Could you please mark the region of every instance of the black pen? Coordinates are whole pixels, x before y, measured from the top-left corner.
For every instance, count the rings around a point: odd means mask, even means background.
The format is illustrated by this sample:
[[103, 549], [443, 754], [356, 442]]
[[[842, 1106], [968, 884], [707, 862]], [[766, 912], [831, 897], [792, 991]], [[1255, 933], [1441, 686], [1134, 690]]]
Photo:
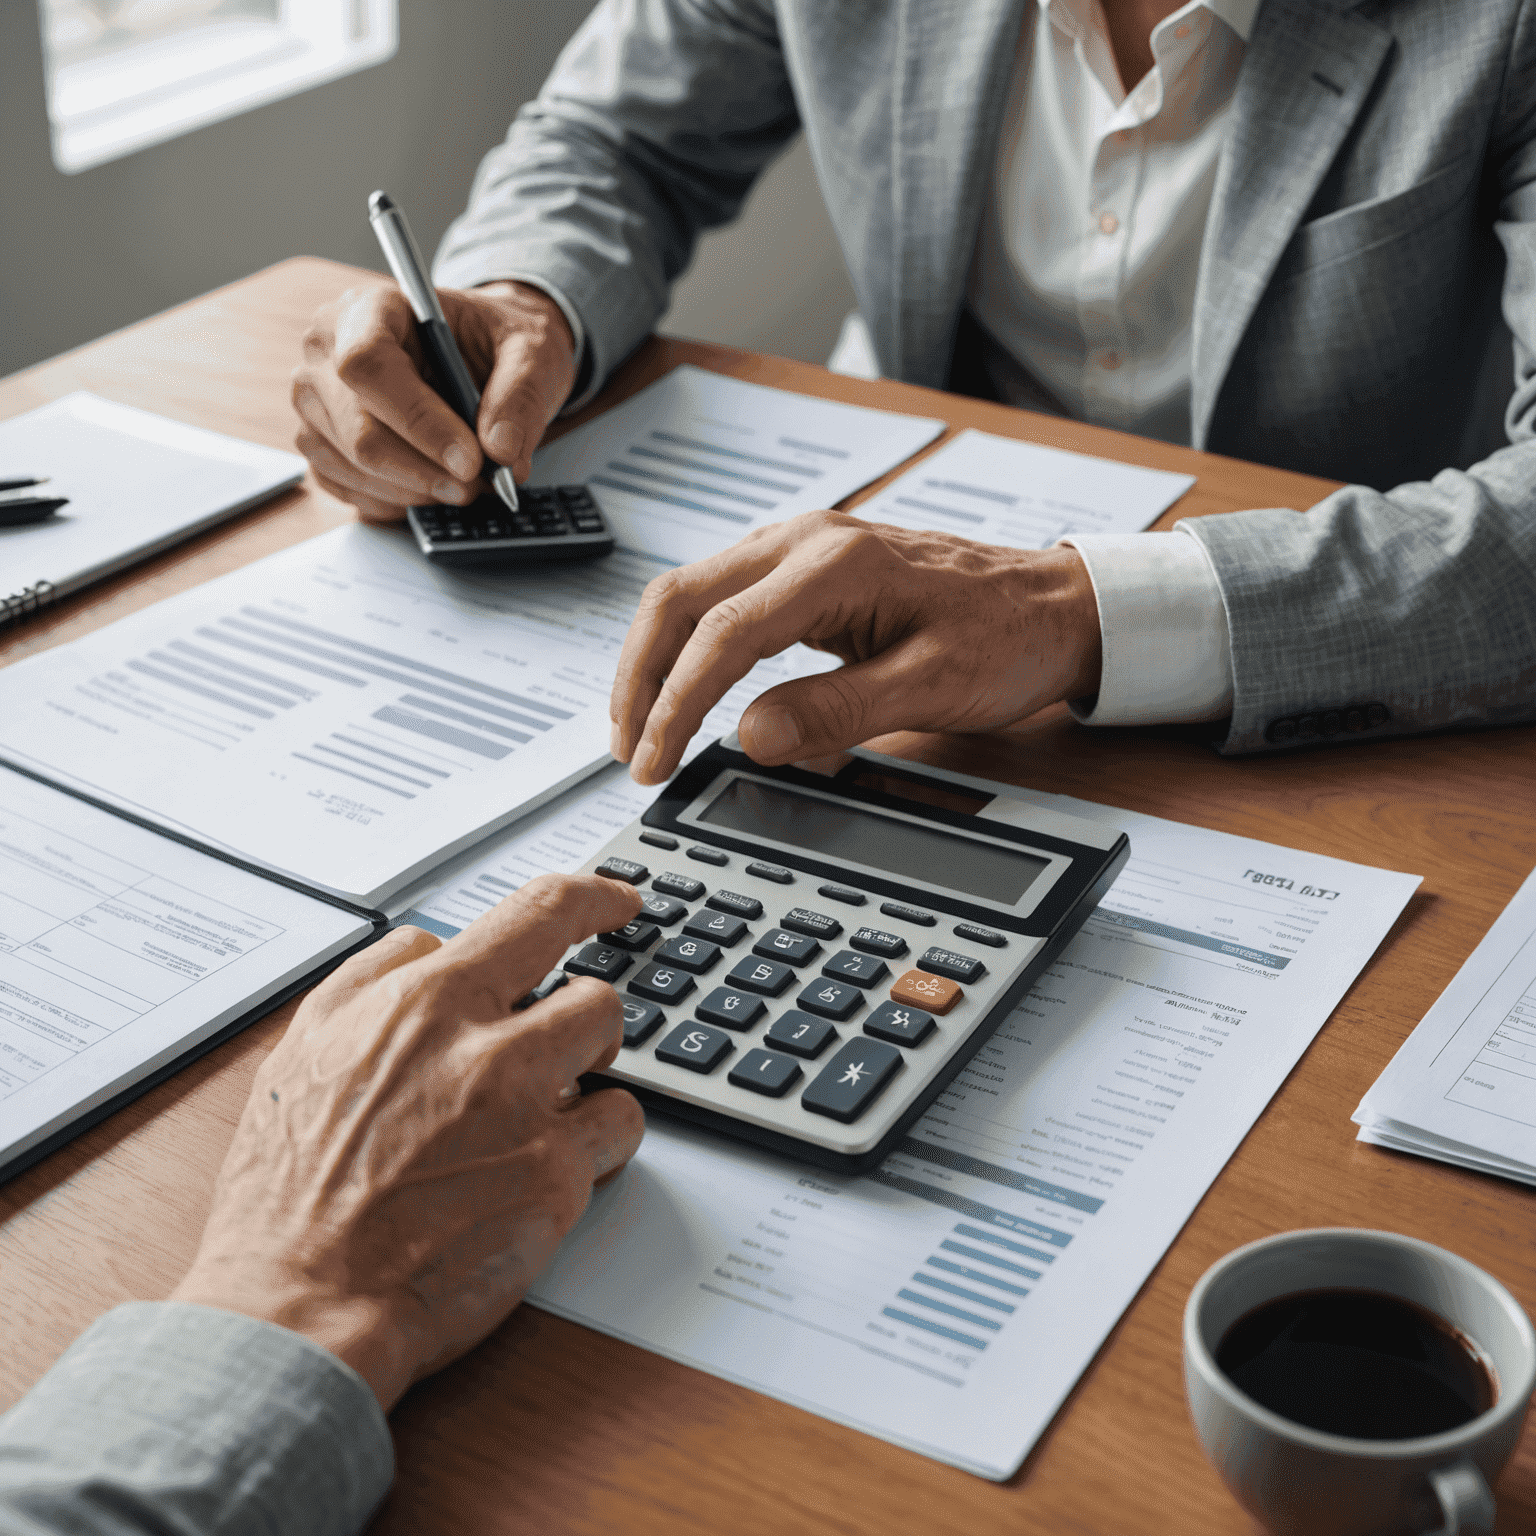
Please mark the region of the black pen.
[[50, 517], [69, 502], [66, 498], [17, 497], [0, 495], [0, 528], [19, 526], [42, 521]]
[[9, 491], [32, 487], [48, 483], [49, 476], [6, 479], [0, 479], [0, 492]]
[[[387, 192], [375, 191], [369, 199], [369, 221], [382, 248], [391, 271], [410, 304], [416, 319], [418, 336], [435, 378], [436, 390], [474, 432], [477, 428], [480, 394], [470, 374], [440, 304], [404, 214]], [[491, 477], [493, 486], [512, 511], [519, 510], [517, 487], [510, 468], [500, 465]]]

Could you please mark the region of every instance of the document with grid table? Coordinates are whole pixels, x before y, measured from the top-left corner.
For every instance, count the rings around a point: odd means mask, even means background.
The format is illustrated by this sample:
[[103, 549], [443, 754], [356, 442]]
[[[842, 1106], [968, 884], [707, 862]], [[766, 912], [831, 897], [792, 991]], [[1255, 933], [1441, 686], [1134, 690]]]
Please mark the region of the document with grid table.
[[[894, 1153], [872, 1175], [839, 1178], [654, 1115], [638, 1157], [603, 1191], [529, 1295], [538, 1306], [994, 1480], [1013, 1473], [1233, 1151], [1395, 921], [1419, 879], [1062, 797], [1019, 792], [982, 812], [1001, 819], [1025, 803], [1109, 822], [1130, 834], [1132, 861], [1086, 927]], [[506, 891], [545, 869], [577, 867], [654, 798], [615, 771], [520, 828], [415, 910], [439, 933], [451, 933]]]

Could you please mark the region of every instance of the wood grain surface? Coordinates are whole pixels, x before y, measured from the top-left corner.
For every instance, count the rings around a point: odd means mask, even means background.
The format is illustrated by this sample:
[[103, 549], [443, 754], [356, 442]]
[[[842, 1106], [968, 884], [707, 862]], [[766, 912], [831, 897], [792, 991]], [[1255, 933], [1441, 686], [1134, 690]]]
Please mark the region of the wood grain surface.
[[[1349, 1113], [1536, 862], [1536, 730], [1522, 729], [1340, 746], [1278, 758], [1222, 760], [1199, 728], [1087, 732], [1054, 709], [1001, 736], [887, 738], [882, 747], [945, 766], [1423, 876], [1422, 889], [1200, 1205], [1018, 1474], [996, 1486], [524, 1306], [473, 1354], [411, 1392], [392, 1416], [400, 1471], [377, 1532], [869, 1533], [1241, 1533], [1253, 1529], [1200, 1455], [1184, 1407], [1178, 1346], [1181, 1308], [1198, 1274], [1232, 1247], [1268, 1233], [1317, 1224], [1385, 1227], [1444, 1244], [1487, 1267], [1536, 1311], [1536, 1191], [1355, 1143]], [[292, 1016], [290, 1004], [0, 1189], [0, 1407], [16, 1400], [92, 1317], [120, 1301], [166, 1295], [192, 1255], [218, 1166], [256, 1067]], [[296, 259], [0, 383], [0, 418], [79, 388], [273, 445], [289, 446], [295, 425], [286, 392], [306, 318], [320, 302], [373, 275], [313, 259]], [[942, 417], [947, 422], [1199, 476], [1165, 521], [1256, 506], [1307, 507], [1332, 487], [1326, 482], [909, 386], [844, 379], [813, 366], [696, 343], [653, 340], [624, 367], [594, 411], [683, 362], [815, 395]], [[348, 519], [348, 510], [309, 486], [76, 597], [0, 638], [0, 662], [21, 659]], [[1536, 1445], [1528, 1431], [1499, 1488], [1500, 1532], [1536, 1531]]]

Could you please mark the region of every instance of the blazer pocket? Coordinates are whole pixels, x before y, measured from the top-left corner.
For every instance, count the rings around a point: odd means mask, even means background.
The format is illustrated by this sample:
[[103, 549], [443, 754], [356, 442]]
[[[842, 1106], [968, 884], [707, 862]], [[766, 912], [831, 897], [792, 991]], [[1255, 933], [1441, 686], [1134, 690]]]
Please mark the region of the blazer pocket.
[[1426, 227], [1477, 193], [1475, 152], [1469, 151], [1402, 192], [1342, 208], [1301, 226], [1288, 246], [1272, 280], [1276, 283], [1359, 255]]

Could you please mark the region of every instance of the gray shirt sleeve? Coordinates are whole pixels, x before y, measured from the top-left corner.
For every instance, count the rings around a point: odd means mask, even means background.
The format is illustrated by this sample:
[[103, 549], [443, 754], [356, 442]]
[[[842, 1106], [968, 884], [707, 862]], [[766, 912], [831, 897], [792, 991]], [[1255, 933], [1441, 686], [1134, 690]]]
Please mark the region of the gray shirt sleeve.
[[77, 1340], [28, 1395], [0, 1419], [0, 1536], [37, 1536], [64, 1532], [95, 1536], [249, 1536], [355, 1536], [381, 1502], [393, 1477], [392, 1446], [384, 1413], [363, 1378], [319, 1345], [280, 1326], [208, 1307], [170, 1302], [124, 1304], [101, 1318]]

